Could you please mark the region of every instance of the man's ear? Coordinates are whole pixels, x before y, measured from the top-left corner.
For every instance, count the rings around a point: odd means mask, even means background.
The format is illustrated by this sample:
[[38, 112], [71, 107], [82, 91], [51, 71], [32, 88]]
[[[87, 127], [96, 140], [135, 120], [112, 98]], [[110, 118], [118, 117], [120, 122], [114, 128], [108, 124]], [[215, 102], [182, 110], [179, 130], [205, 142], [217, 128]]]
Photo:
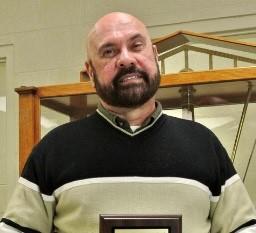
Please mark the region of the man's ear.
[[158, 53], [156, 45], [152, 45], [154, 54], [156, 59], [157, 62], [158, 60]]
[[94, 74], [92, 66], [90, 62], [85, 62], [85, 68], [88, 75], [90, 79], [92, 86], [95, 87], [94, 78]]

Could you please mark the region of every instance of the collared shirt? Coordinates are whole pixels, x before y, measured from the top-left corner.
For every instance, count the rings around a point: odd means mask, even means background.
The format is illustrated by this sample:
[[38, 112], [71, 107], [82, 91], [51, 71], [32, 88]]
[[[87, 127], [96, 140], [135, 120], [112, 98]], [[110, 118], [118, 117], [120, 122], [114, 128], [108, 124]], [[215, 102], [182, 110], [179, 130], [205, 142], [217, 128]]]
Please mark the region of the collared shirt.
[[160, 102], [156, 101], [155, 103], [156, 107], [154, 112], [147, 118], [145, 120], [137, 129], [133, 131], [128, 121], [125, 120], [114, 114], [113, 112], [109, 111], [102, 106], [99, 102], [97, 112], [107, 120], [113, 125], [124, 130], [121, 131], [124, 131], [130, 135], [132, 134], [136, 134], [147, 127], [148, 126], [153, 124], [162, 114], [162, 106]]

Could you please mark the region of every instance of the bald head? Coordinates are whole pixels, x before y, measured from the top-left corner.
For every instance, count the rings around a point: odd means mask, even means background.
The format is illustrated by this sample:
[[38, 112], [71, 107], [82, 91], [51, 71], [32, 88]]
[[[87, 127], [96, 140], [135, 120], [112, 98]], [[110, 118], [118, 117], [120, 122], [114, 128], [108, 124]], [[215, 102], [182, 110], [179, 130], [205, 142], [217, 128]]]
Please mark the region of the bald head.
[[125, 25], [131, 23], [135, 23], [141, 26], [146, 31], [147, 31], [145, 26], [144, 23], [135, 17], [129, 14], [121, 12], [112, 12], [100, 18], [95, 24], [91, 30], [89, 34], [89, 38], [95, 33], [100, 32], [102, 28], [118, 27], [120, 25]]
[[90, 60], [92, 55], [92, 49], [95, 48], [95, 43], [96, 41], [96, 44], [98, 39], [106, 36], [107, 35], [112, 33], [112, 35], [119, 32], [120, 31], [126, 30], [130, 30], [132, 28], [137, 28], [140, 32], [146, 36], [149, 41], [150, 41], [150, 37], [148, 32], [143, 22], [140, 21], [140, 20], [133, 16], [129, 14], [121, 12], [112, 12], [102, 17], [98, 20], [90, 31], [88, 35], [87, 44], [87, 54], [88, 60]]
[[105, 107], [108, 105], [109, 109], [114, 106], [117, 107], [126, 107], [130, 108], [142, 105], [148, 101], [152, 101], [155, 93], [159, 85], [160, 76], [157, 64], [156, 57], [157, 53], [155, 48], [152, 44], [149, 34], [145, 26], [140, 20], [133, 16], [125, 13], [118, 12], [114, 12], [104, 16], [98, 20], [88, 35], [88, 41], [87, 52], [88, 60], [86, 63], [86, 69], [92, 83], [96, 89], [96, 91]]

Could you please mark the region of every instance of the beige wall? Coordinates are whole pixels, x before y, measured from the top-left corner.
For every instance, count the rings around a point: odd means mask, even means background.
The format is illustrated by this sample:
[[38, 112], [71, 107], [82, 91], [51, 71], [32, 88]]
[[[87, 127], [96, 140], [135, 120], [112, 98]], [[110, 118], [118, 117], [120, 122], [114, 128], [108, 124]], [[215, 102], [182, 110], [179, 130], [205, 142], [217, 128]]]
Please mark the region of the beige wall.
[[[8, 127], [7, 142], [8, 151], [6, 155], [8, 159], [8, 180], [9, 184], [8, 195], [12, 190], [18, 175], [17, 169], [18, 149], [18, 109], [17, 105], [18, 99], [13, 89], [22, 85], [41, 85], [74, 82], [79, 81], [79, 73], [83, 66], [85, 55], [85, 37], [91, 24], [98, 18], [107, 12], [116, 11], [124, 11], [138, 16], [145, 22], [153, 38], [168, 34], [177, 30], [189, 30], [197, 32], [204, 32], [226, 34], [241, 32], [255, 32], [256, 12], [256, 0], [250, 0], [213, 0], [209, 1], [201, 0], [78, 0], [0, 0], [0, 57], [7, 58], [6, 66], [7, 94]], [[4, 195], [1, 191], [0, 198]]]
[[184, 0], [104, 0], [27, 0], [23, 1], [19, 0], [1, 0], [0, 9], [0, 45], [10, 43], [14, 45], [14, 53], [15, 83], [17, 86], [21, 85], [58, 83], [78, 81], [79, 77], [79, 72], [82, 68], [85, 56], [84, 51], [84, 38], [90, 25], [98, 18], [104, 14], [111, 11], [125, 11], [134, 14], [142, 19], [147, 24], [153, 37], [158, 37], [180, 29], [184, 29], [199, 32], [209, 32], [255, 28], [256, 15], [254, 10], [256, 6], [255, 0], [234, 0], [230, 1], [220, 0], [204, 1], [206, 0], [194, 0], [190, 1]]

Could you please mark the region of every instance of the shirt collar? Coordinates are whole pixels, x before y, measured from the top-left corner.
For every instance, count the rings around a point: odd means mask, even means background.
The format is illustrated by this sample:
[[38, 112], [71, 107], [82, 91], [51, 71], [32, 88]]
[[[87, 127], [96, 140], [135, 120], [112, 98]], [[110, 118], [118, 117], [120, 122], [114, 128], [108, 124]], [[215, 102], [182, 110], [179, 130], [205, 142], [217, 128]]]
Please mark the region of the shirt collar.
[[[133, 132], [127, 120], [122, 119], [113, 113], [114, 112], [109, 111], [103, 107], [101, 103], [100, 104], [99, 102], [97, 111], [101, 113], [104, 117], [114, 125], [123, 129], [124, 130], [130, 132], [128, 133], [133, 133]], [[135, 132], [139, 131], [147, 126], [157, 120], [162, 113], [162, 106], [160, 102], [156, 101], [155, 103], [156, 107], [154, 112], [151, 115], [151, 116], [146, 119], [139, 128], [134, 131]]]

